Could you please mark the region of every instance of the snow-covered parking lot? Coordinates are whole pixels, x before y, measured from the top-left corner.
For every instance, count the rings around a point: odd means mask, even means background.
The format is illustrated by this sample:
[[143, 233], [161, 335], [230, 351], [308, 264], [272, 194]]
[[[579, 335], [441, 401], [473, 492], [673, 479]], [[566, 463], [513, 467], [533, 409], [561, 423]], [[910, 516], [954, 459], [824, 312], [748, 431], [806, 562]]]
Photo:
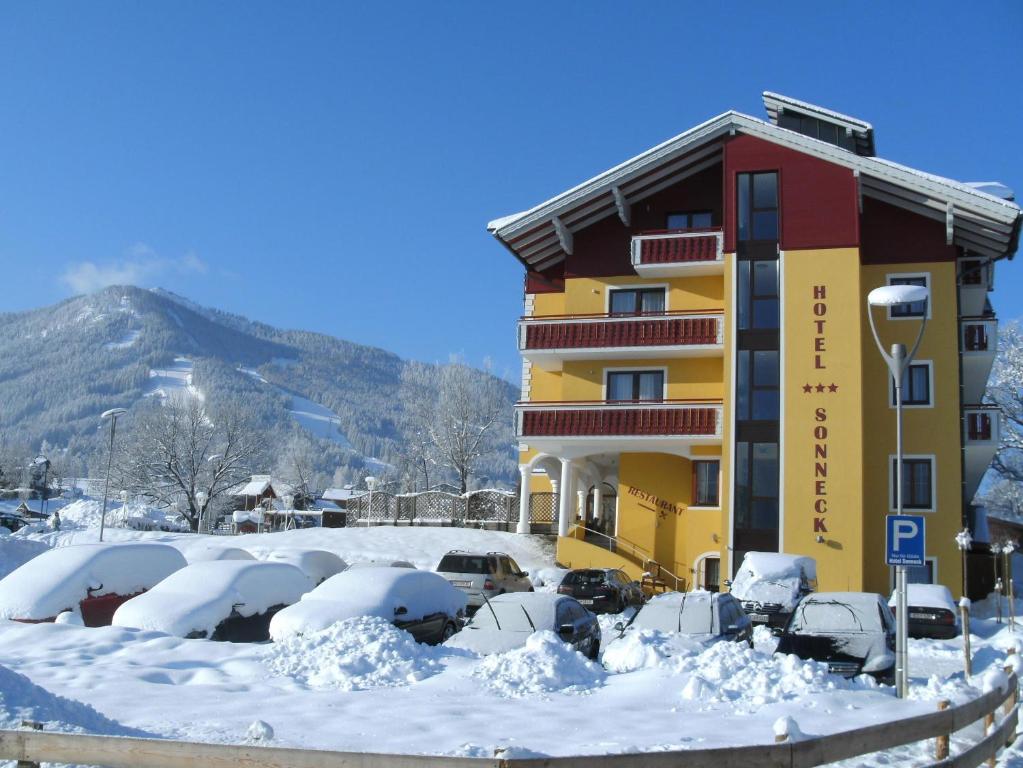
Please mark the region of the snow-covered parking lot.
[[[753, 649], [742, 643], [721, 643], [695, 652], [657, 634], [632, 633], [600, 663], [589, 662], [548, 633], [534, 634], [525, 647], [481, 659], [460, 649], [420, 645], [381, 618], [358, 618], [279, 643], [239, 644], [185, 639], [127, 628], [0, 622], [0, 727], [17, 726], [23, 718], [48, 722], [46, 728], [241, 743], [254, 720], [270, 723], [276, 745], [363, 751], [489, 756], [502, 747], [506, 756], [561, 755], [695, 748], [772, 742], [774, 721], [789, 715], [803, 734], [818, 735], [934, 710], [936, 699], [964, 700], [980, 693], [987, 670], [999, 668], [1018, 637], [987, 618], [974, 622], [975, 674], [972, 687], [963, 680], [961, 641], [911, 641], [913, 696], [904, 702], [866, 676], [851, 681], [828, 674], [825, 665], [773, 654], [775, 638], [759, 631]], [[276, 549], [319, 548], [334, 552], [347, 562], [406, 560], [431, 570], [449, 549], [506, 551], [533, 575], [552, 567], [550, 543], [540, 538], [468, 529], [379, 527], [366, 529], [312, 529], [275, 534], [206, 538], [210, 547], [243, 547], [262, 560]], [[199, 536], [112, 530], [113, 539], [155, 541], [194, 547]], [[95, 530], [32, 534], [50, 547], [95, 541]], [[906, 764], [906, 759], [932, 756], [921, 747], [878, 758], [872, 764]], [[615, 616], [601, 616], [605, 650], [614, 635]], [[16, 540], [0, 538], [0, 559]]]

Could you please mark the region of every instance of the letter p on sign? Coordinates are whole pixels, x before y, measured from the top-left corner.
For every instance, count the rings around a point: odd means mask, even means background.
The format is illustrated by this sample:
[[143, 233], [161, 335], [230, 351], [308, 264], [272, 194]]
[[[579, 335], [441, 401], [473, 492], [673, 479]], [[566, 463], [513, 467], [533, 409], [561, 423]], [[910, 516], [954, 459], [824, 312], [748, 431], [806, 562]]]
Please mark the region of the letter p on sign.
[[887, 565], [922, 566], [926, 564], [925, 553], [925, 517], [916, 515], [887, 515], [886, 560]]

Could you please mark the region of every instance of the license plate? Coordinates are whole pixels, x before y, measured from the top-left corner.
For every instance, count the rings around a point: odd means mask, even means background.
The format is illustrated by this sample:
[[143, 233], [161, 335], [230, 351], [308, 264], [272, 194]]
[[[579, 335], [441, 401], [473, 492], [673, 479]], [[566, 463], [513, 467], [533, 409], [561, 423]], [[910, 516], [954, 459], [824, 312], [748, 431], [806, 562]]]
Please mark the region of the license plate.
[[579, 599], [578, 602], [583, 605], [592, 605], [594, 601], [591, 599]]
[[748, 615], [752, 622], [767, 623], [769, 620], [769, 616], [766, 614], [752, 613]]
[[450, 581], [453, 587], [466, 588], [471, 587], [472, 583], [471, 581], [455, 580]]
[[936, 616], [930, 614], [918, 613], [910, 613], [909, 615], [911, 619], [917, 619], [932, 620], [936, 619]]

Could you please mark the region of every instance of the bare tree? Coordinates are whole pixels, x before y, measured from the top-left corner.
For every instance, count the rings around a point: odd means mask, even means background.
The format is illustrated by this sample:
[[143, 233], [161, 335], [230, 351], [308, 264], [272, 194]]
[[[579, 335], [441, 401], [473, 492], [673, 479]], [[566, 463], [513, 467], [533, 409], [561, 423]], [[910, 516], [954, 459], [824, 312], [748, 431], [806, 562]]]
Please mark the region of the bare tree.
[[510, 418], [505, 395], [498, 380], [489, 374], [489, 364], [482, 373], [474, 370], [457, 360], [440, 369], [436, 410], [431, 425], [431, 437], [440, 461], [457, 475], [461, 492], [467, 492], [469, 478], [473, 475], [480, 458], [494, 452], [498, 446], [495, 435], [503, 419]]
[[402, 407], [401, 431], [402, 435], [398, 472], [405, 490], [413, 491], [420, 490], [420, 479], [424, 490], [428, 490], [433, 472], [437, 464], [438, 454], [432, 432], [437, 406], [437, 384], [432, 368], [420, 363], [408, 362], [400, 373], [399, 399]]
[[159, 506], [169, 506], [176, 503], [194, 531], [198, 529], [200, 519], [234, 486], [250, 475], [252, 466], [261, 448], [258, 434], [249, 422], [242, 408], [234, 404], [225, 405], [210, 413], [200, 399], [184, 394], [167, 398], [163, 404], [153, 401], [133, 416], [120, 447], [118, 465], [123, 487]]
[[992, 467], [1000, 477], [1018, 483], [1023, 481], [1023, 388], [1023, 334], [1018, 322], [1009, 322], [999, 329], [998, 352], [988, 384], [987, 399], [999, 407], [1001, 415], [999, 427], [1000, 445]]
[[290, 439], [281, 455], [276, 474], [286, 483], [290, 485], [296, 509], [305, 509], [307, 504], [313, 501], [322, 479], [322, 474], [316, 471], [318, 460], [310, 440], [299, 434], [295, 434]]

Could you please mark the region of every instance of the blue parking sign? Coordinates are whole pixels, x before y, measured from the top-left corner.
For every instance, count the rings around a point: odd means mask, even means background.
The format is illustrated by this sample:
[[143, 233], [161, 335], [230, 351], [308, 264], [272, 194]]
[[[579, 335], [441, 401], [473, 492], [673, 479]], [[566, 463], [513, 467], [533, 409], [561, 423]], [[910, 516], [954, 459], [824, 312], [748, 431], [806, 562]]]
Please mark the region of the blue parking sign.
[[922, 566], [926, 565], [925, 556], [925, 517], [917, 515], [888, 515], [886, 519], [886, 564], [901, 566]]

